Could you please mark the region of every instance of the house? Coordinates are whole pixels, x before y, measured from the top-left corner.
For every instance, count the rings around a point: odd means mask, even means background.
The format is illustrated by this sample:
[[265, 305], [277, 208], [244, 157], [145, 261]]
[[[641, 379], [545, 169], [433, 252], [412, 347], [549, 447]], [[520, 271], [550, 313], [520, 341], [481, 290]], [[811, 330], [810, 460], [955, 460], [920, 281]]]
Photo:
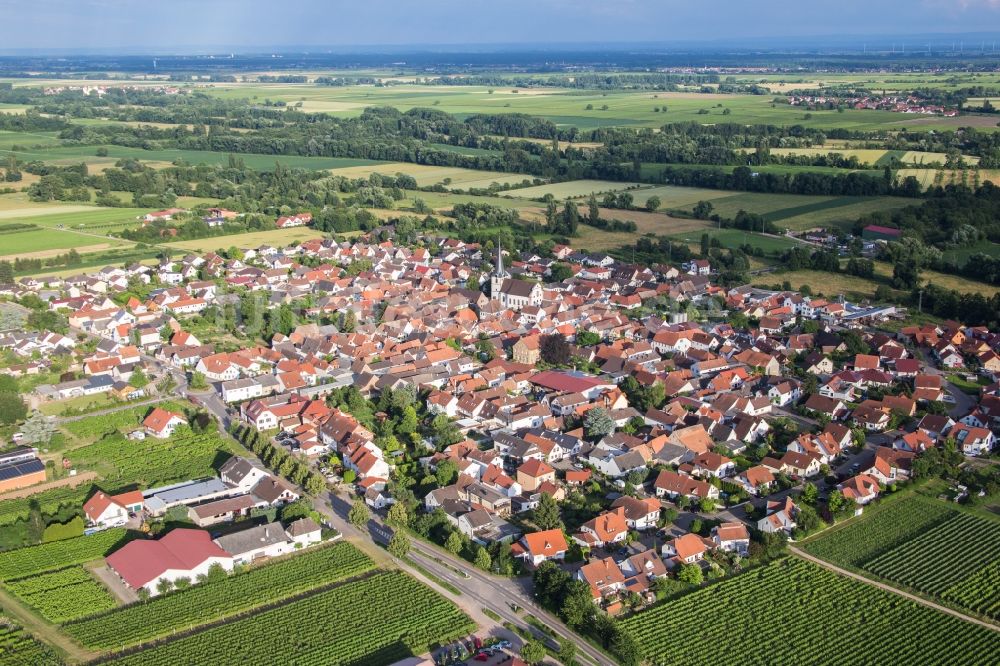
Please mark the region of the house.
[[536, 365], [540, 359], [540, 336], [536, 335], [522, 336], [512, 347], [513, 359], [515, 362], [530, 365]]
[[711, 534], [711, 538], [717, 549], [728, 552], [735, 552], [742, 556], [746, 556], [749, 552], [750, 536], [746, 526], [740, 522], [725, 522], [713, 528]]
[[746, 489], [749, 494], [754, 495], [762, 495], [767, 494], [771, 486], [776, 480], [774, 475], [771, 470], [762, 465], [756, 465], [747, 469], [736, 476], [733, 481]]
[[234, 564], [245, 564], [262, 557], [274, 557], [293, 551], [294, 545], [279, 522], [272, 522], [236, 532], [225, 534], [215, 539], [215, 543], [232, 557]]
[[533, 458], [524, 463], [516, 469], [516, 479], [524, 491], [530, 492], [537, 490], [544, 482], [555, 483], [556, 477], [555, 470], [548, 464], [540, 460]]
[[629, 496], [623, 496], [612, 502], [612, 510], [623, 509], [626, 524], [629, 529], [640, 531], [654, 529], [657, 525], [660, 514], [660, 503], [654, 498], [639, 499]]
[[170, 437], [178, 426], [187, 425], [188, 421], [184, 414], [163, 409], [159, 407], [155, 407], [144, 420], [142, 425], [146, 433], [154, 437], [165, 439]]
[[667, 570], [662, 559], [655, 550], [650, 549], [631, 556], [618, 564], [625, 578], [625, 590], [630, 593], [644, 594], [651, 600], [650, 590], [655, 579], [667, 576]]
[[692, 475], [700, 477], [707, 477], [724, 478], [732, 475], [735, 471], [736, 467], [735, 462], [725, 456], [709, 451], [696, 456], [691, 462], [693, 468]]
[[307, 547], [319, 543], [322, 539], [320, 526], [312, 518], [304, 517], [296, 520], [291, 523], [286, 530], [286, 534], [294, 546]]
[[199, 529], [177, 528], [156, 540], [141, 539], [133, 540], [107, 557], [105, 562], [127, 586], [134, 590], [144, 589], [152, 596], [160, 592], [161, 581], [171, 584], [182, 578], [194, 583], [198, 576], [206, 575], [211, 567], [217, 565], [228, 572], [233, 569], [234, 561], [231, 555], [211, 540], [209, 533]]
[[802, 478], [809, 478], [820, 473], [821, 464], [819, 457], [809, 453], [800, 453], [788, 450], [781, 458], [782, 470], [789, 474]]
[[142, 511], [144, 502], [142, 493], [138, 491], [132, 491], [115, 495], [108, 495], [102, 491], [98, 491], [83, 505], [83, 511], [89, 526], [100, 529], [125, 526], [131, 514], [137, 514]]
[[511, 552], [514, 557], [524, 560], [529, 566], [536, 567], [543, 562], [549, 560], [555, 560], [562, 561], [565, 557], [568, 546], [561, 529], [552, 529], [524, 535], [519, 541], [512, 545]]
[[714, 546], [713, 542], [696, 534], [687, 533], [663, 544], [661, 551], [664, 556], [670, 558], [667, 563], [670, 568], [674, 568], [680, 565], [693, 564], [701, 561], [704, 557]]
[[[877, 449], [873, 465], [862, 473], [875, 478], [882, 485], [894, 483], [898, 480], [909, 478], [913, 460], [916, 456], [915, 452], [882, 446]], [[918, 432], [912, 434], [922, 435], [923, 433]], [[928, 444], [933, 446], [928, 437]]]
[[253, 508], [257, 507], [257, 502], [249, 495], [241, 495], [234, 497], [221, 499], [188, 507], [188, 518], [199, 527], [208, 527], [217, 523], [230, 522], [239, 517], [248, 516]]
[[798, 513], [798, 508], [789, 496], [783, 500], [775, 501], [769, 501], [766, 506], [766, 515], [757, 521], [757, 529], [762, 532], [769, 533], [785, 532], [790, 535], [796, 526], [795, 518]]
[[579, 534], [572, 536], [573, 540], [588, 548], [599, 547], [604, 547], [610, 544], [625, 542], [628, 532], [628, 527], [625, 517], [625, 510], [622, 506], [611, 511], [604, 512], [593, 519], [581, 525]]
[[970, 426], [963, 423], [956, 423], [949, 432], [949, 436], [955, 441], [960, 450], [966, 455], [976, 456], [990, 453], [996, 440], [994, 434], [989, 430], [985, 428]]
[[869, 503], [877, 497], [880, 491], [878, 480], [872, 476], [865, 474], [860, 474], [846, 480], [838, 485], [837, 488], [842, 491], [845, 498], [852, 500], [858, 504], [863, 505]]
[[663, 470], [658, 475], [654, 483], [654, 487], [657, 497], [669, 497], [673, 499], [680, 497], [686, 497], [693, 500], [698, 500], [707, 498], [714, 499], [719, 498], [719, 489], [706, 482], [668, 470]]
[[615, 595], [622, 591], [625, 586], [625, 577], [619, 567], [611, 557], [596, 559], [589, 562], [577, 571], [576, 578], [588, 584], [595, 601], [599, 601]]

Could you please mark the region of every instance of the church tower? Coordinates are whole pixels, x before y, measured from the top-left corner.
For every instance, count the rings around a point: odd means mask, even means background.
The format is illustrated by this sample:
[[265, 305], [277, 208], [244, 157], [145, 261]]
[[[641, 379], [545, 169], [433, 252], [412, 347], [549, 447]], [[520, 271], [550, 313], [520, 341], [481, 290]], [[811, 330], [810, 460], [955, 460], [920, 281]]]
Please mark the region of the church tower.
[[505, 271], [503, 264], [502, 248], [498, 237], [497, 250], [497, 255], [495, 269], [491, 277], [490, 284], [490, 288], [491, 299], [496, 300], [501, 300], [501, 293], [504, 282], [511, 277], [509, 273]]

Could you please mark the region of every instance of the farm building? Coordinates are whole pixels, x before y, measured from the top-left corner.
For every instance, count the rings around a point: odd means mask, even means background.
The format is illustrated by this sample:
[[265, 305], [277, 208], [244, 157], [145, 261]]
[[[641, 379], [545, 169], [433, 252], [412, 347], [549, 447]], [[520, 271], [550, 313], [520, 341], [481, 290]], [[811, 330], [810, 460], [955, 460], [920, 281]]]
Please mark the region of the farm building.
[[866, 240], [878, 240], [893, 241], [898, 240], [901, 236], [903, 230], [877, 225], [869, 225], [862, 230], [862, 238]]

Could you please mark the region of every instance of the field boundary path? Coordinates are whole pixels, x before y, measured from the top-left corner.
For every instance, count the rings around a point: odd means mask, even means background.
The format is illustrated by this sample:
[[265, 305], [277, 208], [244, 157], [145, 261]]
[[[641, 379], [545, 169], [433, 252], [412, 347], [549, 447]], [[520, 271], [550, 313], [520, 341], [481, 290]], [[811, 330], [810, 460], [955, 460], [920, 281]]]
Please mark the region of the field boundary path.
[[127, 403], [104, 409], [77, 415], [69, 416], [54, 416], [57, 424], [63, 424], [77, 421], [92, 417], [106, 415], [138, 407], [153, 405], [168, 399], [164, 397], [156, 397], [147, 400]]
[[23, 488], [0, 495], [0, 501], [24, 498], [45, 491], [64, 486], [74, 487], [97, 478], [97, 473], [92, 471], [86, 471], [76, 475]]
[[10, 616], [23, 628], [37, 639], [54, 647], [59, 652], [66, 655], [69, 659], [69, 663], [77, 663], [86, 662], [94, 658], [97, 654], [78, 644], [53, 625], [41, 619], [33, 612], [27, 610], [23, 604], [4, 589], [0, 587], [0, 605], [3, 609], [4, 613]]
[[864, 576], [842, 568], [805, 552], [794, 546], [788, 545], [789, 549], [794, 555], [818, 565], [828, 570], [843, 576], [848, 577], [908, 599], [925, 606], [995, 631], [1000, 632], [1000, 626], [962, 613], [953, 609], [904, 591], [882, 582]]

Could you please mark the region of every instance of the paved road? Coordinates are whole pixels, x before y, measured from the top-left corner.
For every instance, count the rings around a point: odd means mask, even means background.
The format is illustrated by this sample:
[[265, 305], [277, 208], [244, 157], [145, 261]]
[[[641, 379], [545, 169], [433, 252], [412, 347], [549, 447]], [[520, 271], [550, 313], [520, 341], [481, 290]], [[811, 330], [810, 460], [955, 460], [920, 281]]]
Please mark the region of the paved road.
[[955, 610], [901, 590], [887, 584], [867, 578], [859, 574], [849, 571], [811, 555], [793, 545], [789, 544], [788, 549], [795, 555], [836, 573], [882, 589], [886, 591], [906, 598], [920, 604], [969, 622], [1000, 632], [1000, 625], [993, 624], [964, 614]]
[[[410, 557], [433, 574], [459, 589], [463, 596], [455, 600], [461, 605], [470, 600], [482, 608], [487, 608], [496, 613], [505, 621], [527, 628], [538, 637], [546, 640], [550, 647], [558, 648], [557, 642], [526, 623], [523, 617], [511, 610], [511, 604], [515, 604], [543, 622], [558, 636], [573, 641], [578, 647], [578, 652], [592, 662], [601, 666], [613, 666], [614, 661], [565, 627], [560, 620], [535, 604], [531, 596], [529, 579], [511, 579], [492, 576], [477, 570], [468, 563], [413, 537], [411, 544]], [[373, 516], [366, 531], [357, 529], [345, 520], [351, 505], [346, 499], [331, 493], [326, 497], [316, 499], [313, 504], [315, 508], [329, 518], [336, 528], [349, 538], [385, 542], [390, 531], [377, 516]], [[402, 568], [410, 570], [407, 563], [393, 559]]]

